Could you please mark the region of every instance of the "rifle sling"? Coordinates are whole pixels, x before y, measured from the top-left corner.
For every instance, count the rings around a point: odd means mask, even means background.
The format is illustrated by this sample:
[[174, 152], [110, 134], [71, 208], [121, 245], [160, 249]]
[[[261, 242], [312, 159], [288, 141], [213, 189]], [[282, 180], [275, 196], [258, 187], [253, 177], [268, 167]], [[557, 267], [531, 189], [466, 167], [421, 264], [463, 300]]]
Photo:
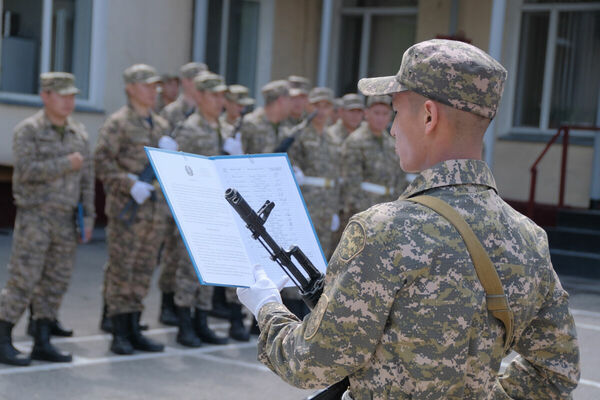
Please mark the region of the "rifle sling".
[[510, 308], [499, 277], [497, 272], [487, 253], [469, 225], [459, 213], [447, 203], [440, 199], [435, 197], [424, 195], [406, 199], [409, 201], [421, 204], [429, 208], [445, 218], [455, 227], [462, 237], [465, 243], [473, 263], [477, 276], [486, 292], [487, 308], [492, 315], [503, 323], [506, 333], [504, 347], [504, 353], [511, 347], [514, 331], [514, 316]]

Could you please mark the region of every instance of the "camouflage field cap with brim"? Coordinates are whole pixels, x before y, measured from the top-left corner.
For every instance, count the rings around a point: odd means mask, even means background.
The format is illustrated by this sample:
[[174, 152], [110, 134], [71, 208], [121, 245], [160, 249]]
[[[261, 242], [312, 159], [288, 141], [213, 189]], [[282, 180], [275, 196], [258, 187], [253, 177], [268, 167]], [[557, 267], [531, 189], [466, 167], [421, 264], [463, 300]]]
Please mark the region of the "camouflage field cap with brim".
[[206, 64], [199, 62], [191, 62], [183, 65], [180, 69], [180, 75], [182, 78], [191, 79], [195, 78], [199, 73], [208, 71], [208, 68]]
[[249, 97], [249, 89], [243, 85], [235, 84], [229, 86], [227, 91], [224, 96], [230, 101], [235, 103], [239, 105], [246, 106], [253, 105], [255, 100]]
[[161, 78], [162, 82], [164, 82], [172, 80], [179, 80], [179, 76], [180, 75], [168, 72], [167, 73], [163, 73], [161, 74]]
[[264, 98], [266, 105], [276, 100], [282, 96], [289, 96], [290, 87], [288, 81], [284, 80], [276, 80], [268, 83], [262, 87], [261, 91]]
[[392, 101], [392, 97], [388, 95], [377, 95], [373, 96], [369, 96], [367, 97], [366, 106], [368, 108], [376, 104], [383, 104], [389, 106], [391, 106]]
[[305, 77], [295, 75], [291, 75], [287, 78], [291, 88], [296, 88], [301, 89], [307, 93], [308, 93], [311, 87], [311, 83], [309, 79]]
[[292, 88], [294, 87], [290, 88], [289, 93], [290, 97], [296, 97], [302, 95], [308, 95], [308, 91], [307, 91], [302, 88]]
[[77, 94], [81, 91], [75, 86], [75, 78], [73, 74], [64, 72], [47, 72], [40, 75], [40, 83], [41, 91], [52, 91], [62, 96]]
[[125, 69], [123, 74], [124, 80], [126, 84], [145, 83], [153, 83], [160, 82], [161, 78], [157, 72], [156, 69], [149, 65], [145, 64], [135, 64]]
[[223, 77], [217, 74], [209, 72], [203, 72], [194, 77], [194, 83], [195, 87], [198, 91], [219, 92], [225, 92], [228, 88], [224, 81]]
[[362, 97], [357, 94], [353, 93], [350, 93], [345, 95], [341, 98], [342, 102], [342, 107], [346, 110], [353, 110], [358, 109], [363, 110], [365, 106]]
[[358, 84], [359, 90], [367, 96], [390, 94], [405, 91], [412, 91], [432, 100], [490, 119], [494, 117], [500, 102], [507, 75], [507, 71], [501, 64], [479, 48], [463, 42], [439, 39], [433, 39], [413, 45], [404, 53], [399, 71], [395, 76], [361, 79]]
[[334, 100], [334, 96], [332, 90], [326, 87], [314, 87], [309, 93], [309, 102], [312, 104], [316, 103], [320, 101], [329, 101], [333, 106]]

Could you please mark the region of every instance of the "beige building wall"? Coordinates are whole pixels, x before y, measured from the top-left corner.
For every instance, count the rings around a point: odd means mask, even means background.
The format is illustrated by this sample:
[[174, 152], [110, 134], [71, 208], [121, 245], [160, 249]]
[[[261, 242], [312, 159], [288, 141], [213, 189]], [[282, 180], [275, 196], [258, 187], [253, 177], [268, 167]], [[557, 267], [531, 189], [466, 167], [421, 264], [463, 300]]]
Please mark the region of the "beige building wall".
[[447, 0], [419, 0], [418, 5], [417, 25], [416, 36], [416, 42], [420, 42], [426, 40], [433, 39], [439, 34], [447, 35], [449, 33], [450, 19], [451, 1]]
[[[500, 194], [504, 199], [523, 201], [527, 201], [529, 197], [530, 179], [530, 167], [544, 149], [546, 143], [529, 143], [498, 140], [495, 145], [494, 157], [496, 161], [494, 173]], [[592, 147], [571, 145], [568, 152], [565, 197], [566, 205], [577, 207], [588, 207], [592, 167], [593, 151]], [[553, 145], [538, 166], [538, 170], [536, 190], [536, 203], [558, 205], [562, 145]]]
[[[103, 112], [75, 112], [73, 117], [85, 125], [90, 136], [92, 148], [95, 144], [99, 129], [108, 115], [126, 103], [122, 78], [123, 69], [134, 63], [147, 63], [156, 67], [159, 72], [178, 71], [179, 67], [190, 60], [193, 20], [193, 0], [164, 1], [160, 0], [108, 0], [106, 16], [106, 62], [104, 84]], [[20, 121], [36, 112], [41, 107], [35, 106], [15, 106], [0, 103], [0, 165], [12, 165], [12, 130]]]
[[293, 74], [308, 77], [314, 85], [316, 81], [319, 51], [321, 15], [321, 0], [276, 0], [275, 5], [275, 16], [273, 32], [273, 44], [271, 74], [271, 79], [284, 79]]

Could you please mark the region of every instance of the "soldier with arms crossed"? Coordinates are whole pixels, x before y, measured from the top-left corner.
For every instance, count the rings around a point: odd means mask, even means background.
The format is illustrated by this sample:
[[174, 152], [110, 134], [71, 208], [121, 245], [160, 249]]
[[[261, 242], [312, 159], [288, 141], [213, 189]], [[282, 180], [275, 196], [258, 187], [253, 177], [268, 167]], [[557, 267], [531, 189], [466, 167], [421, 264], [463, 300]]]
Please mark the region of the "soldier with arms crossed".
[[[401, 398], [438, 399], [504, 399], [511, 398], [550, 399], [568, 398], [580, 379], [579, 352], [574, 322], [568, 308], [568, 297], [552, 268], [546, 235], [542, 229], [510, 207], [499, 197], [491, 171], [480, 158], [483, 136], [499, 105], [507, 71], [487, 54], [473, 46], [457, 41], [431, 40], [414, 45], [405, 52], [398, 75], [359, 81], [359, 89], [366, 95], [392, 95], [396, 114], [392, 130], [402, 170], [420, 173], [398, 200], [374, 206], [352, 217], [329, 263], [323, 293], [311, 314], [301, 322], [281, 304], [278, 290], [259, 267], [255, 268], [257, 284], [237, 291], [240, 298], [258, 317], [261, 334], [258, 345], [259, 359], [287, 382], [302, 388], [319, 388], [349, 377], [349, 386], [342, 398], [355, 400]], [[471, 227], [473, 236], [491, 260], [490, 271], [496, 271], [514, 322], [505, 324], [496, 318], [493, 309], [498, 297], [487, 296], [475, 267], [479, 257], [472, 257], [455, 225], [430, 207], [415, 202], [425, 194], [431, 200], [442, 201]], [[512, 350], [518, 354], [502, 375], [498, 374], [502, 359]]]
[[0, 295], [0, 362], [16, 365], [29, 365], [30, 358], [22, 356], [11, 344], [11, 329], [31, 303], [34, 343], [31, 358], [55, 362], [69, 362], [72, 358], [70, 354], [62, 353], [51, 344], [49, 340], [63, 296], [67, 289], [73, 266], [77, 241], [75, 212], [80, 201], [84, 207], [84, 241], [88, 241], [91, 236], [95, 216], [94, 201], [94, 177], [90, 154], [88, 136], [83, 126], [70, 117], [75, 105], [75, 94], [79, 92], [74, 85], [74, 75], [62, 72], [50, 72], [41, 75], [41, 97], [45, 108], [15, 127], [13, 142], [13, 152], [15, 159], [13, 182], [13, 193], [17, 210], [11, 255], [8, 268], [9, 272], [6, 284]]

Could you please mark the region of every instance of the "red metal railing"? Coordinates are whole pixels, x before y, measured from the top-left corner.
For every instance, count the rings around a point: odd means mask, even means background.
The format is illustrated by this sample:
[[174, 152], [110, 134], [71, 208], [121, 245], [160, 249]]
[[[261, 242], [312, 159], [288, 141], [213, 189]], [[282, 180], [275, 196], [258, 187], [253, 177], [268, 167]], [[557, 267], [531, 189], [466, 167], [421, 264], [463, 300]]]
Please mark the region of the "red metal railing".
[[528, 216], [532, 219], [535, 206], [535, 194], [537, 178], [537, 166], [538, 164], [547, 152], [552, 144], [557, 140], [561, 133], [564, 133], [562, 145], [561, 170], [560, 175], [559, 200], [558, 207], [564, 207], [564, 197], [566, 182], [566, 169], [570, 130], [574, 129], [577, 130], [600, 131], [600, 127], [581, 126], [573, 125], [565, 125], [560, 127], [555, 135], [550, 140], [542, 152], [532, 165], [530, 169], [531, 176], [530, 187], [530, 191], [527, 212]]

